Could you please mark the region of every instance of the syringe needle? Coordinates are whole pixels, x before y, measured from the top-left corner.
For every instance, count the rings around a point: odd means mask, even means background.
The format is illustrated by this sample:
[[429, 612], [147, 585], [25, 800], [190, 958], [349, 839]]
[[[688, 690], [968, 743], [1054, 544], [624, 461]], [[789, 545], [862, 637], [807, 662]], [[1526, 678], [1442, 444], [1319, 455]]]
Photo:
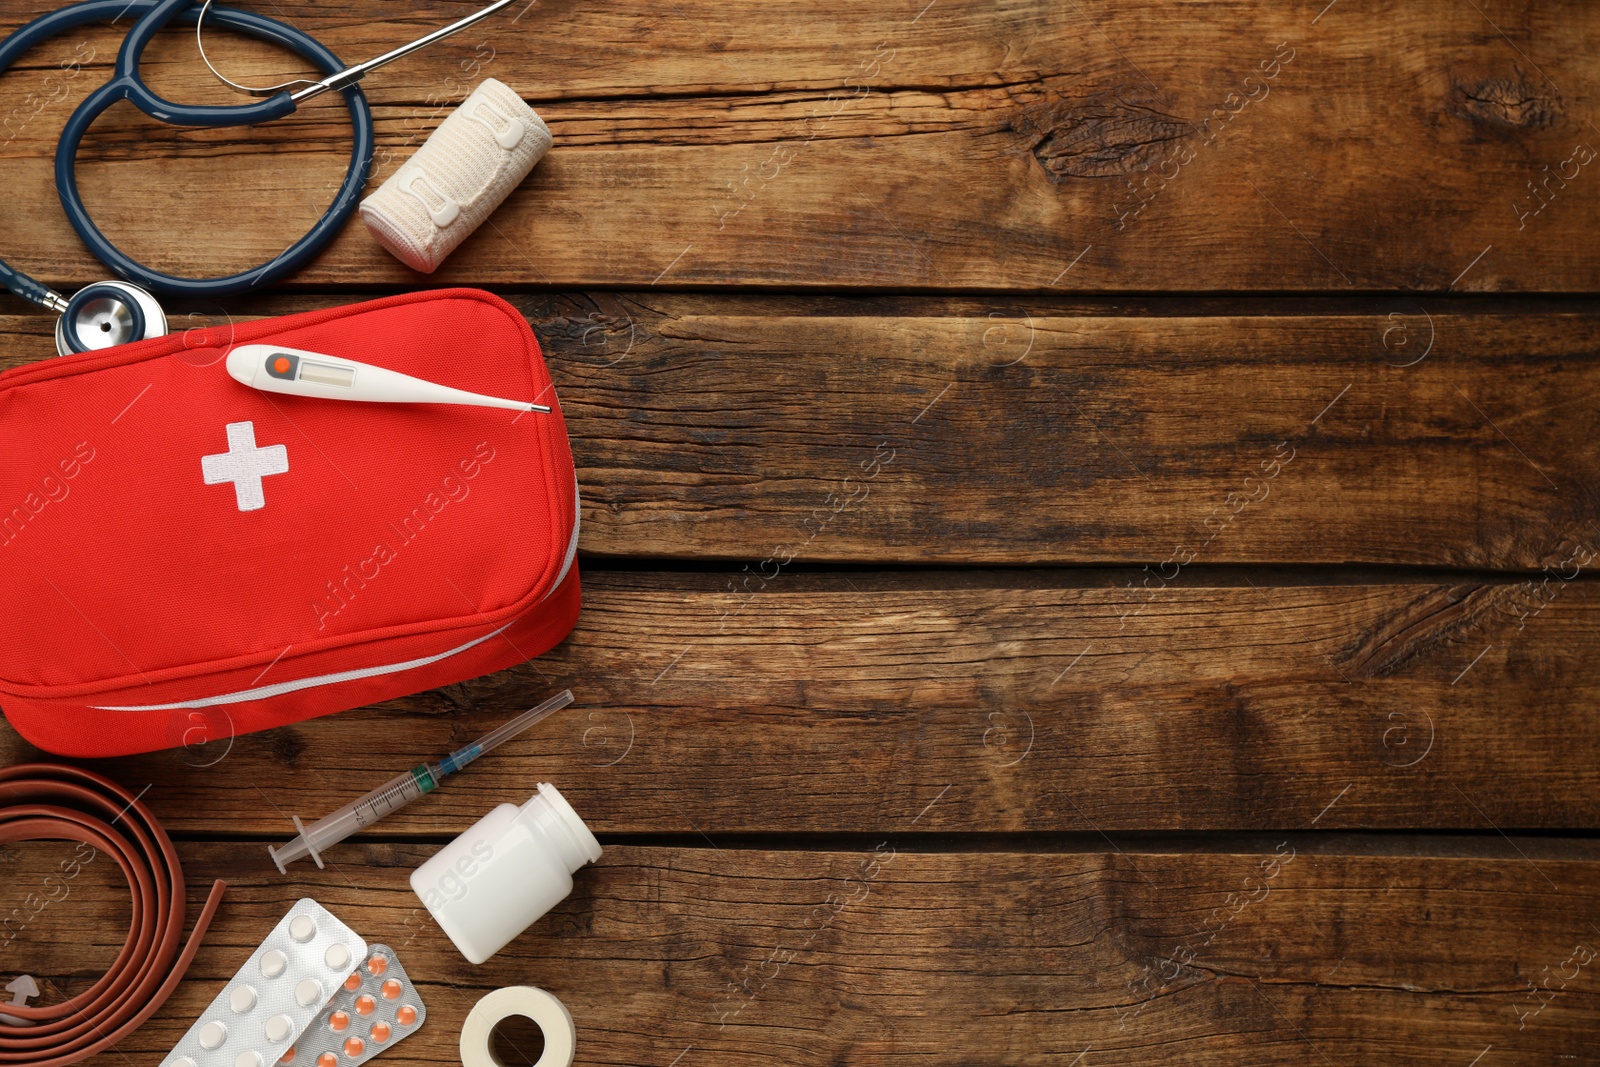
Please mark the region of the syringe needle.
[[572, 703], [574, 697], [569, 689], [560, 693], [490, 732], [478, 740], [451, 753], [447, 761], [453, 765], [447, 774], [457, 770], [528, 729], [550, 715]]

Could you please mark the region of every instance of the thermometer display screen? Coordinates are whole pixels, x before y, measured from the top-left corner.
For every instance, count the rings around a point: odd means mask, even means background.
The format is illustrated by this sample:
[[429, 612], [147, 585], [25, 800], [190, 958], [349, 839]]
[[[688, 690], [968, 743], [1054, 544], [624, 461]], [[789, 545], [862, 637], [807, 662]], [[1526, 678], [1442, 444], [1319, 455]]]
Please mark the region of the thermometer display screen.
[[299, 380], [330, 386], [348, 388], [354, 386], [355, 372], [353, 368], [319, 363], [303, 358], [300, 362]]

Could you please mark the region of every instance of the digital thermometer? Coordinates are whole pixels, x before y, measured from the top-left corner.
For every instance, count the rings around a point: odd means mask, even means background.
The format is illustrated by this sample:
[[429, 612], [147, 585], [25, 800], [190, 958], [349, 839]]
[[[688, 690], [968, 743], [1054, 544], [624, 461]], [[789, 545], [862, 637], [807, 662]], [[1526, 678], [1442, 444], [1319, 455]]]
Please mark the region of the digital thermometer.
[[235, 347], [226, 358], [228, 374], [242, 384], [258, 390], [286, 395], [361, 402], [444, 404], [486, 407], [526, 412], [550, 413], [549, 406], [467, 392], [365, 363], [319, 353], [268, 345], [255, 344]]

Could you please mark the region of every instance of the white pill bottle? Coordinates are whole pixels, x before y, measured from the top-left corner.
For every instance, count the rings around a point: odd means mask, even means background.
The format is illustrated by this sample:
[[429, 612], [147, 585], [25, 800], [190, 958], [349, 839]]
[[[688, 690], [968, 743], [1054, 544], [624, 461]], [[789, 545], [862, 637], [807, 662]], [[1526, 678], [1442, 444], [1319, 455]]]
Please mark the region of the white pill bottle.
[[482, 964], [572, 892], [573, 874], [585, 864], [601, 859], [601, 845], [555, 786], [541, 782], [536, 793], [525, 805], [501, 804], [412, 873], [409, 883], [423, 904], [460, 951], [472, 964]]

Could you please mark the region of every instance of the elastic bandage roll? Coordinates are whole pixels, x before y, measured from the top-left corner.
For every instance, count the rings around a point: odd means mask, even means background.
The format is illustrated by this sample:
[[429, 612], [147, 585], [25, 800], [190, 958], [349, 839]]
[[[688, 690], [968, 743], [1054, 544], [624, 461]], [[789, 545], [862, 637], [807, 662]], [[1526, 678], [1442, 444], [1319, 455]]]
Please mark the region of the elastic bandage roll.
[[552, 146], [552, 135], [537, 113], [503, 82], [489, 77], [427, 138], [421, 148], [360, 205], [361, 216], [376, 240], [401, 261], [423, 273], [432, 273], [502, 202]]

